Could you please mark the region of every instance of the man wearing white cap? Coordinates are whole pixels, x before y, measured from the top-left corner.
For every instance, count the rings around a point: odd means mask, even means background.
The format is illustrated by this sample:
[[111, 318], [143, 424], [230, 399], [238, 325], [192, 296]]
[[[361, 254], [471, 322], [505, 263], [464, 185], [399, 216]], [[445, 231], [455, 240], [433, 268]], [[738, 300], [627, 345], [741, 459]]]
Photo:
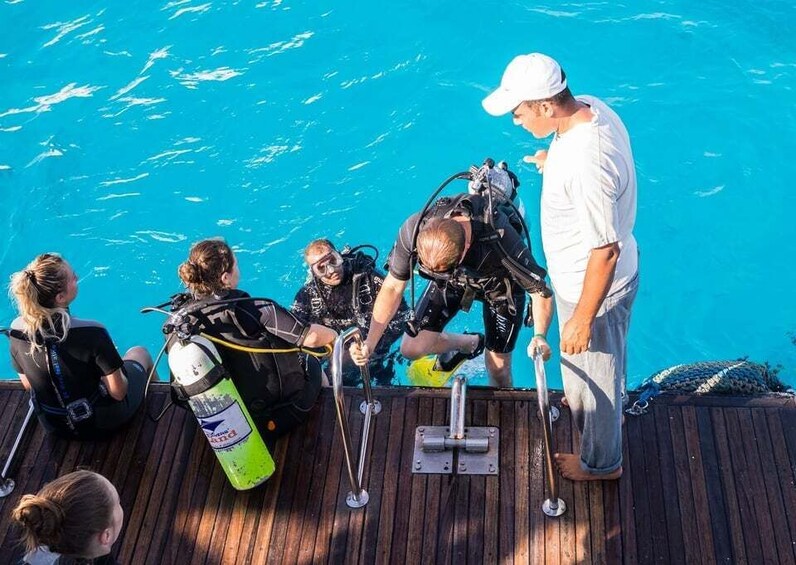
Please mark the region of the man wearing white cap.
[[[534, 164], [543, 175], [541, 202], [541, 226], [543, 246], [556, 299], [560, 330], [562, 374], [566, 396], [575, 421], [582, 434], [579, 454], [555, 454], [556, 464], [564, 477], [574, 480], [604, 480], [620, 478], [622, 471], [622, 396], [626, 373], [626, 341], [631, 309], [638, 287], [638, 249], [632, 232], [636, 213], [636, 173], [628, 134], [618, 115], [599, 99], [591, 96], [572, 97], [564, 72], [554, 59], [539, 53], [517, 56], [506, 68], [499, 88], [481, 102], [488, 113], [497, 116], [512, 112], [513, 120], [539, 139], [555, 134], [549, 148], [523, 159]], [[535, 336], [528, 349], [530, 355], [544, 340], [544, 336]]]

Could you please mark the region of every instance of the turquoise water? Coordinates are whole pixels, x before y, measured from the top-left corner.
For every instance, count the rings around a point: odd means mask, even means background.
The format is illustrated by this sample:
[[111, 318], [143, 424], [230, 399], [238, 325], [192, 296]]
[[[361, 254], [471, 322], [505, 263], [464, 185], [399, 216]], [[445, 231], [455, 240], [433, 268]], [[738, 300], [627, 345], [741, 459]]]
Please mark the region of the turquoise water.
[[[796, 385], [796, 302], [791, 298], [796, 220], [795, 161], [796, 11], [790, 1], [740, 5], [732, 2], [518, 3], [212, 2], [128, 3], [7, 0], [0, 5], [0, 123], [0, 274], [5, 278], [42, 251], [58, 250], [71, 261], [82, 280], [74, 314], [104, 321], [121, 349], [141, 342], [154, 350], [161, 342], [159, 315], [139, 315], [138, 308], [163, 301], [180, 287], [175, 271], [193, 241], [220, 234], [238, 250], [244, 289], [288, 303], [304, 278], [300, 251], [310, 239], [326, 235], [340, 243], [372, 242], [386, 254], [400, 224], [446, 176], [488, 156], [507, 160], [518, 172], [538, 255], [538, 175], [520, 160], [545, 145], [505, 119], [491, 118], [481, 110], [480, 99], [497, 84], [505, 64], [517, 53], [543, 51], [560, 60], [574, 92], [600, 96], [619, 112], [631, 133], [639, 177], [637, 236], [642, 252], [642, 282], [631, 326], [629, 384], [676, 363], [745, 357], [781, 365], [784, 379]], [[528, 387], [533, 380], [521, 347], [516, 354], [515, 383]], [[455, 328], [478, 329], [480, 314], [458, 317]], [[14, 317], [10, 303], [2, 301], [0, 324]], [[13, 373], [3, 347], [0, 374]], [[548, 368], [553, 387], [561, 381], [555, 363]]]

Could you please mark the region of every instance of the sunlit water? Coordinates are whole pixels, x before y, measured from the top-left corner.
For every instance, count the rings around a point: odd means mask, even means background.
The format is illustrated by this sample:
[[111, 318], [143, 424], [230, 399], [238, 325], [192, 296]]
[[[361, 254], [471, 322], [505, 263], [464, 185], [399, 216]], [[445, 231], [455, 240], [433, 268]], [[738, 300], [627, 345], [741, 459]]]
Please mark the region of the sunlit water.
[[[742, 357], [782, 365], [784, 379], [796, 384], [796, 303], [793, 299], [796, 192], [793, 187], [796, 114], [794, 109], [796, 12], [792, 3], [660, 2], [550, 4], [462, 2], [239, 2], [101, 3], [8, 0], [0, 4], [0, 214], [3, 226], [0, 271], [5, 278], [42, 251], [62, 251], [82, 277], [74, 314], [104, 321], [121, 349], [140, 342], [155, 350], [162, 342], [158, 314], [140, 315], [137, 309], [162, 301], [180, 288], [176, 270], [194, 240], [223, 235], [238, 251], [245, 290], [288, 304], [305, 276], [300, 251], [310, 239], [326, 235], [341, 244], [374, 243], [385, 257], [400, 224], [446, 176], [488, 156], [507, 160], [519, 173], [537, 255], [539, 176], [520, 159], [546, 145], [504, 119], [487, 117], [479, 104], [515, 54], [537, 50], [552, 54], [566, 69], [573, 92], [600, 96], [620, 113], [631, 134], [639, 178], [637, 236], [642, 252], [642, 280], [631, 326], [629, 377], [631, 387], [655, 371], [677, 363]], [[523, 331], [515, 358], [515, 384], [532, 387], [532, 368], [523, 351], [531, 332]], [[478, 330], [481, 313], [458, 316], [453, 328]], [[547, 366], [552, 386], [561, 386], [556, 363]], [[10, 303], [2, 303], [0, 323], [14, 317]], [[13, 376], [4, 347], [0, 375]]]

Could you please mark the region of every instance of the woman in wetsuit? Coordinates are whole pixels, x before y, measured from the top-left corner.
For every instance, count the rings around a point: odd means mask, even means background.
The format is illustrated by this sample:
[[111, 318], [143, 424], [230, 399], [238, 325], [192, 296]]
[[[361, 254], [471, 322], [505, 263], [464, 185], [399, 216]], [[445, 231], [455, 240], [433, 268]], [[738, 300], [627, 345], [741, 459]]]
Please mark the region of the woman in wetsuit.
[[134, 416], [144, 397], [148, 374], [153, 364], [151, 356], [143, 347], [133, 347], [121, 358], [105, 327], [98, 322], [74, 318], [68, 309], [78, 293], [77, 277], [71, 266], [58, 254], [48, 253], [37, 256], [24, 270], [13, 274], [10, 289], [20, 312], [8, 331], [12, 363], [24, 387], [30, 391], [34, 410], [44, 428], [61, 436], [73, 439], [99, 439], [110, 435]]
[[[178, 273], [191, 294], [182, 306], [194, 321], [197, 330], [237, 345], [259, 349], [294, 350], [298, 347], [318, 348], [332, 343], [337, 335], [335, 331], [322, 325], [304, 323], [274, 301], [252, 297], [237, 288], [240, 278], [238, 263], [230, 247], [223, 240], [209, 239], [195, 244], [191, 249], [188, 260], [179, 266]], [[317, 359], [294, 351], [288, 353], [248, 352], [218, 344], [217, 349], [228, 372], [262, 435], [269, 439], [283, 434], [304, 421], [314, 405], [320, 391], [323, 373]]]

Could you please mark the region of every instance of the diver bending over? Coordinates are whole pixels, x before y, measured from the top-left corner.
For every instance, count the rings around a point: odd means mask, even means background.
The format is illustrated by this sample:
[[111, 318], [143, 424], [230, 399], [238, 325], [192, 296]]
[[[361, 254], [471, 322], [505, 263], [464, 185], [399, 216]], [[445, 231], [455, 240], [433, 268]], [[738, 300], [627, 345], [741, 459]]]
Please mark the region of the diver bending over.
[[[463, 194], [452, 198], [440, 198], [426, 214], [416, 213], [403, 223], [390, 256], [389, 272], [375, 302], [369, 335], [363, 346], [352, 344], [351, 357], [359, 364], [365, 363], [397, 309], [412, 272], [413, 253], [417, 255], [419, 272], [430, 281], [416, 308], [415, 317], [402, 341], [401, 353], [411, 360], [429, 354], [437, 354], [440, 370], [452, 370], [462, 358], [474, 358], [486, 347], [485, 362], [492, 386], [511, 387], [511, 357], [522, 323], [526, 292], [533, 295], [532, 308], [537, 330], [530, 346], [542, 348], [546, 358], [551, 352], [544, 337], [552, 315], [551, 294], [544, 281], [545, 271], [536, 264], [530, 251], [503, 210], [495, 208], [490, 215], [487, 199], [483, 196]], [[473, 300], [482, 301], [484, 308], [485, 336], [447, 333], [443, 329], [459, 310], [468, 311]]]
[[[179, 296], [176, 306], [185, 312], [196, 330], [238, 346], [266, 349], [291, 349], [296, 346], [315, 348], [331, 344], [337, 336], [335, 331], [321, 325], [304, 323], [274, 301], [252, 297], [237, 288], [240, 274], [237, 261], [230, 247], [222, 240], [211, 239], [199, 242], [192, 247], [187, 261], [180, 265], [178, 272], [191, 294]], [[221, 345], [217, 348], [222, 361], [264, 439], [278, 437], [303, 422], [314, 405], [321, 388], [323, 373], [317, 359], [299, 353], [245, 352]]]

